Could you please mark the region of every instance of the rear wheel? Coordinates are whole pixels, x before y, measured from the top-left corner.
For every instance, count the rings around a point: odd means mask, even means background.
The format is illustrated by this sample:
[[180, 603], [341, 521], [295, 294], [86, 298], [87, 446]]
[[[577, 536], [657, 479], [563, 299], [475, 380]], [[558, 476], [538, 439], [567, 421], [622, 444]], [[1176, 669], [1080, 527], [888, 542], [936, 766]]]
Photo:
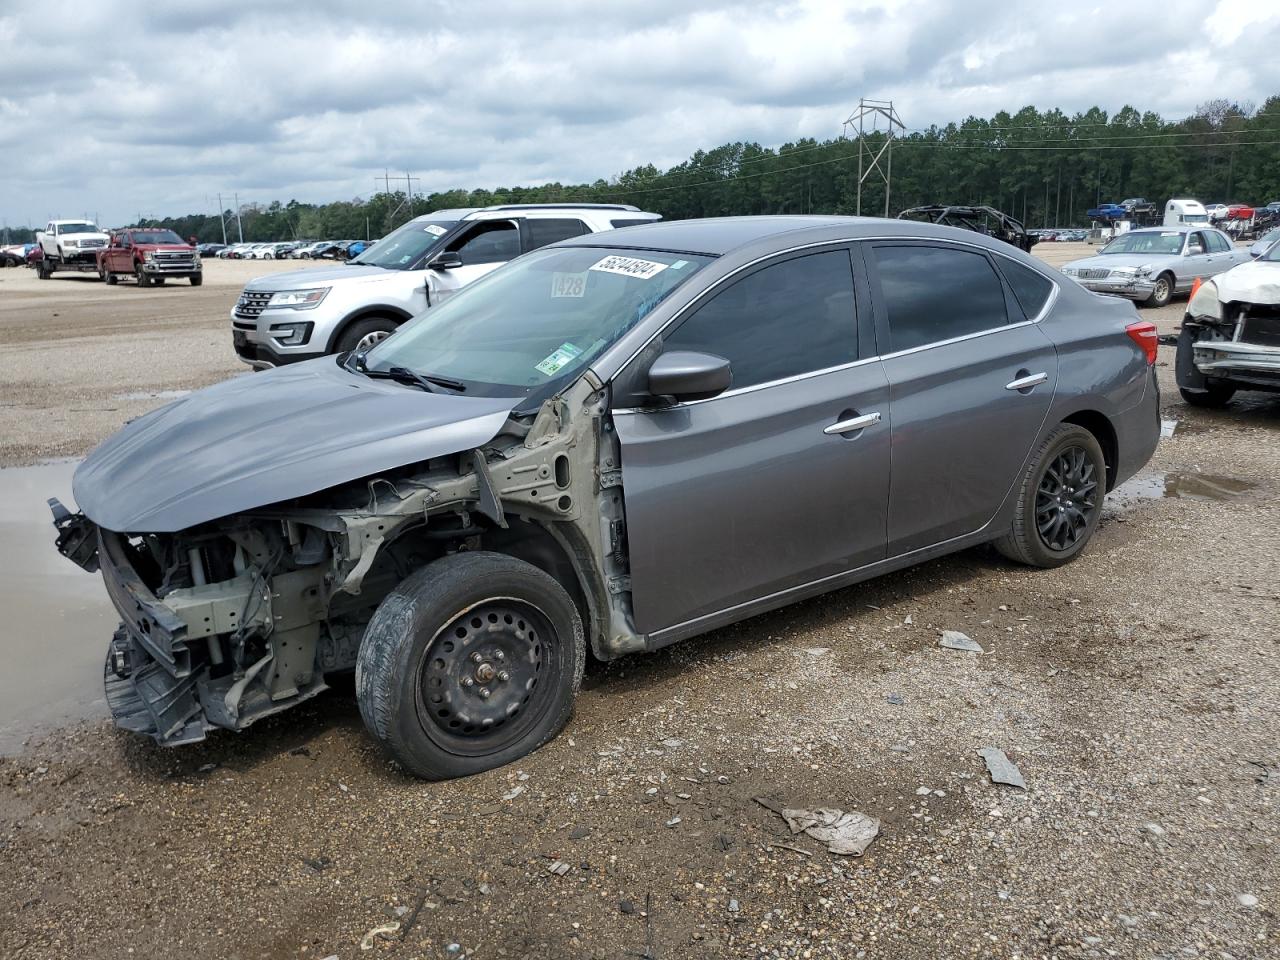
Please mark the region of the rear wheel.
[[50, 278], [52, 271], [48, 266], [46, 260], [43, 259], [36, 261], [37, 277], [42, 280], [46, 280]]
[[1084, 548], [1096, 529], [1105, 492], [1106, 474], [1105, 459], [1097, 439], [1085, 428], [1072, 424], [1062, 424], [1045, 439], [1027, 471], [1018, 490], [1015, 516], [1010, 532], [995, 542], [995, 547], [1005, 556], [1020, 563], [1046, 568], [1059, 566], [1073, 560]]
[[518, 760], [556, 736], [570, 717], [586, 659], [582, 623], [573, 601], [558, 581], [528, 563], [493, 552], [453, 554], [431, 563], [404, 580], [379, 605], [363, 636], [355, 671], [357, 698], [367, 728], [410, 774], [429, 779], [445, 779], [478, 773]]
[[1165, 306], [1171, 301], [1174, 290], [1174, 280], [1171, 274], [1163, 273], [1156, 278], [1154, 291], [1144, 303], [1145, 306], [1156, 308]]
[[398, 325], [395, 321], [387, 317], [370, 317], [353, 322], [336, 341], [335, 352], [344, 353], [356, 350], [367, 350], [396, 330]]

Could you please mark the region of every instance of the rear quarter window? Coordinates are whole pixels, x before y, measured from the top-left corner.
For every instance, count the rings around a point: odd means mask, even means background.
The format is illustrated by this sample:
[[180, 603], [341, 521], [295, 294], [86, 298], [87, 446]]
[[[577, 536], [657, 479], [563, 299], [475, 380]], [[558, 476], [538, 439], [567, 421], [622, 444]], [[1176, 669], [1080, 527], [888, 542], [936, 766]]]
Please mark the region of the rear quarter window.
[[1035, 318], [1043, 309], [1054, 288], [1053, 282], [1038, 272], [1016, 261], [1003, 257], [996, 257], [999, 268], [1006, 278], [1027, 318]]

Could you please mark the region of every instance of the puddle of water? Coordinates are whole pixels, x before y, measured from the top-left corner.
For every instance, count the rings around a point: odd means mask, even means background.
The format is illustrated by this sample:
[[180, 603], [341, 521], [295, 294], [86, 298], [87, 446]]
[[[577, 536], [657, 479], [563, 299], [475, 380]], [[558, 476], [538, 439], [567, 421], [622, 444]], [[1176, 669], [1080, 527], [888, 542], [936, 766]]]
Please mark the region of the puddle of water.
[[0, 754], [16, 752], [28, 734], [61, 721], [106, 715], [102, 687], [102, 672], [107, 644], [119, 620], [107, 598], [100, 576], [82, 571], [56, 552], [50, 513], [45, 501], [54, 495], [71, 507], [71, 479], [75, 462], [55, 462], [27, 468], [0, 469], [0, 608], [6, 613], [0, 633], [0, 646], [5, 662], [0, 674]]
[[1256, 488], [1257, 484], [1236, 478], [1197, 473], [1172, 472], [1168, 473], [1140, 474], [1123, 483], [1110, 494], [1108, 499], [1113, 500], [1120, 505], [1127, 505], [1137, 501], [1167, 498], [1176, 498], [1203, 501], [1223, 502], [1237, 499]]
[[111, 399], [133, 401], [157, 399], [164, 400], [170, 400], [182, 398], [190, 394], [191, 390], [162, 390], [160, 391], [138, 391], [114, 395]]

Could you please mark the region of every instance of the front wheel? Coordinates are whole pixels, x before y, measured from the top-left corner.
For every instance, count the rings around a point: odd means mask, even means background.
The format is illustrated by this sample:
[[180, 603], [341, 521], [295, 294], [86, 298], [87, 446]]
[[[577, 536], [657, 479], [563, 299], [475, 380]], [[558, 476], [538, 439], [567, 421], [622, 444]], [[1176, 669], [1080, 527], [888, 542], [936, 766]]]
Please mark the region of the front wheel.
[[203, 281], [203, 274], [195, 274], [190, 276], [190, 285], [194, 287], [198, 287], [202, 285]]
[[118, 276], [114, 273], [107, 271], [103, 278], [107, 285], [116, 285], [118, 282]]
[[150, 287], [152, 283], [152, 279], [139, 264], [135, 271], [136, 282], [139, 287]]
[[1072, 424], [1061, 424], [1044, 440], [1025, 474], [1018, 490], [1015, 515], [1011, 531], [995, 542], [996, 549], [1009, 559], [1032, 566], [1047, 568], [1060, 566], [1074, 559], [1085, 547], [1098, 525], [1106, 482], [1105, 459], [1097, 439], [1085, 428]]
[[355, 667], [356, 694], [366, 727], [410, 774], [435, 781], [479, 773], [518, 760], [556, 736], [569, 719], [586, 660], [582, 622], [570, 596], [554, 578], [528, 563], [497, 553], [473, 552], [445, 556], [412, 574], [383, 599], [365, 631]]
[[1220, 408], [1229, 403], [1237, 390], [1232, 386], [1219, 382], [1208, 382], [1203, 390], [1191, 390], [1187, 388], [1179, 388], [1182, 398], [1188, 405], [1203, 408]]
[[1167, 274], [1158, 275], [1152, 294], [1142, 304], [1147, 307], [1158, 308], [1166, 306], [1172, 300], [1174, 289], [1174, 281], [1171, 275]]
[[394, 320], [386, 317], [369, 317], [355, 322], [346, 328], [336, 342], [334, 351], [340, 354], [355, 350], [366, 351], [396, 330], [398, 325]]

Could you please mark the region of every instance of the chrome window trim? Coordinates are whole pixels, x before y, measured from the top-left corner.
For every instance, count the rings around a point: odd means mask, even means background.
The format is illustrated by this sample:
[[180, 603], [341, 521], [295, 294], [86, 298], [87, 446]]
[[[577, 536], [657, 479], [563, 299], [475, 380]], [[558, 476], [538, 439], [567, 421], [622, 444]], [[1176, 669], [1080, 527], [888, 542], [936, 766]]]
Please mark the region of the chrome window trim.
[[[1051, 283], [1051, 292], [1040, 312], [1033, 318], [988, 329], [887, 354], [879, 354], [839, 365], [726, 391], [714, 397], [680, 402], [665, 407], [615, 407], [611, 412], [617, 414], [651, 413], [685, 408], [732, 396], [781, 385], [867, 364], [984, 336], [1000, 331], [1038, 323], [1050, 312], [1060, 294], [1060, 286], [1056, 279], [1036, 267], [1030, 267]], [[963, 247], [1012, 260], [1023, 266], [1028, 266], [1002, 252], [992, 250], [981, 245], [948, 238], [916, 238], [890, 235], [848, 238], [819, 241], [765, 254], [743, 265], [719, 279], [700, 293], [643, 342], [618, 368], [612, 379], [628, 367], [655, 340], [684, 319], [689, 312], [696, 309], [715, 291], [741, 274], [766, 261], [794, 253], [822, 247], [833, 247], [865, 242], [894, 241]], [[1001, 275], [1002, 284], [1009, 282]]]

